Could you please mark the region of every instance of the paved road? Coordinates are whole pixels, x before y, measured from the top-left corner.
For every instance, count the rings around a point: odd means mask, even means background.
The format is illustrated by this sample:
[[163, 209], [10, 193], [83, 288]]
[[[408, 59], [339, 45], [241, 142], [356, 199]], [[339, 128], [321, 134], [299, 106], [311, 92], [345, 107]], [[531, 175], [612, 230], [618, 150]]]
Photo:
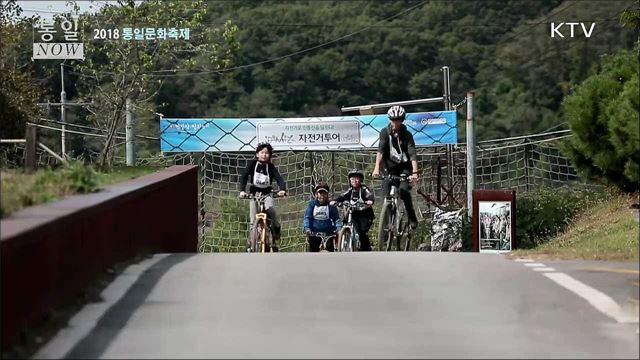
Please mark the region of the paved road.
[[[41, 349], [35, 357], [130, 358], [634, 358], [639, 358], [637, 299], [637, 273], [605, 272], [611, 281], [599, 279], [590, 284], [610, 293], [615, 302], [635, 294], [636, 306], [631, 308], [627, 322], [618, 322], [586, 300], [531, 267], [495, 254], [421, 253], [402, 253], [310, 254], [306, 253], [158, 255], [128, 269], [103, 292], [105, 302], [86, 306], [59, 335]], [[565, 273], [588, 284], [587, 277], [602, 273], [580, 269], [596, 266], [590, 263], [552, 262], [555, 273]], [[618, 264], [620, 268], [637, 269], [637, 264]]]

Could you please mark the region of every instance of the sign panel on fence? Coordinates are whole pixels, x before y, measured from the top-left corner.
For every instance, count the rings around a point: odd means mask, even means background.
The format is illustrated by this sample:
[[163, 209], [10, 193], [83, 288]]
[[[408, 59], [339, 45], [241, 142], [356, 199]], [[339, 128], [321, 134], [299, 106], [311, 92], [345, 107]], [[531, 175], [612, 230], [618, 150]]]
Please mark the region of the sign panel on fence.
[[[253, 151], [258, 142], [269, 141], [276, 150], [329, 150], [377, 148], [380, 131], [390, 123], [386, 115], [361, 115], [359, 116], [291, 118], [207, 118], [203, 119], [161, 118], [160, 124], [161, 152]], [[457, 144], [457, 115], [455, 111], [435, 112], [409, 113], [404, 123], [413, 135], [416, 145]]]
[[479, 212], [479, 252], [488, 252], [511, 251], [512, 247], [511, 240], [511, 202], [507, 201], [480, 201], [478, 206]]
[[359, 121], [325, 121], [316, 123], [302, 122], [261, 122], [257, 124], [257, 142], [269, 142], [275, 147], [286, 146], [292, 149], [309, 149], [317, 147], [355, 145], [360, 145], [360, 132]]
[[516, 248], [516, 220], [515, 203], [516, 199], [514, 190], [473, 190], [473, 202], [474, 250], [481, 252], [509, 252]]

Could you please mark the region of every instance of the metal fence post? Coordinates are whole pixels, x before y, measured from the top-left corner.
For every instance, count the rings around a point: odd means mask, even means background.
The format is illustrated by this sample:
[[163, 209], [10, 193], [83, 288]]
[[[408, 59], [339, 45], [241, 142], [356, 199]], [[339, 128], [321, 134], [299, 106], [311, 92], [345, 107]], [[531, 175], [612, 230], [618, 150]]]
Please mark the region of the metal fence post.
[[331, 186], [334, 190], [335, 192], [335, 174], [336, 170], [335, 163], [335, 152], [332, 151], [331, 154]]
[[531, 145], [529, 141], [530, 140], [525, 140], [524, 151], [525, 173], [525, 188], [526, 192], [530, 192], [530, 157]]
[[467, 159], [467, 210], [470, 219], [473, 215], [473, 200], [472, 195], [475, 188], [476, 168], [476, 146], [475, 125], [473, 119], [473, 102], [474, 92], [471, 91], [467, 93], [467, 112], [466, 127]]
[[436, 185], [437, 189], [436, 196], [437, 203], [442, 206], [442, 198], [441, 194], [442, 190], [442, 159], [441, 161], [439, 154], [437, 158], [436, 177]]
[[[448, 198], [448, 202], [450, 206], [454, 203], [453, 191], [454, 181], [454, 170], [453, 149], [453, 145], [447, 144], [445, 147], [446, 158], [447, 168], [447, 185], [449, 197]], [[444, 111], [450, 111], [452, 106], [451, 105], [450, 82], [449, 73], [449, 66], [443, 66], [441, 70], [443, 71], [443, 89]]]
[[316, 172], [317, 170], [315, 165], [315, 161], [314, 152], [312, 151], [308, 151], [308, 152], [310, 159], [310, 163], [311, 179], [310, 186], [311, 188], [309, 192], [310, 193], [312, 194], [312, 198], [314, 197], [313, 190], [318, 181], [317, 173]]
[[[199, 168], [198, 172], [199, 198], [199, 202], [200, 226], [199, 224], [200, 230], [198, 246], [198, 251], [201, 252], [204, 244], [206, 234], [205, 233], [207, 224], [205, 190], [206, 192], [206, 170], [205, 166], [206, 162], [206, 155], [203, 151], [202, 153], [193, 153], [193, 163], [197, 164]], [[213, 222], [210, 226], [213, 227]], [[213, 178], [212, 183], [213, 185]]]
[[25, 140], [26, 140], [24, 157], [25, 173], [33, 173], [36, 169], [37, 164], [36, 161], [37, 134], [37, 127], [27, 123], [26, 129]]

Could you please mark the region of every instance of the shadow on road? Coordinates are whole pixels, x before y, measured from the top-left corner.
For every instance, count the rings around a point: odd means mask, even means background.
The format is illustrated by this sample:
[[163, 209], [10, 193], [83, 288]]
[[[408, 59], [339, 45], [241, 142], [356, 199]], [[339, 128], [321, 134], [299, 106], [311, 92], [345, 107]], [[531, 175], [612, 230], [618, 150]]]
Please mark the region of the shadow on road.
[[186, 260], [196, 254], [171, 254], [162, 259], [152, 266], [143, 272], [133, 285], [128, 290], [123, 297], [108, 310], [98, 321], [94, 328], [66, 354], [65, 358], [82, 358], [86, 359], [99, 358], [105, 351], [122, 328], [124, 328], [132, 315], [145, 301], [149, 294], [165, 273], [174, 266]]

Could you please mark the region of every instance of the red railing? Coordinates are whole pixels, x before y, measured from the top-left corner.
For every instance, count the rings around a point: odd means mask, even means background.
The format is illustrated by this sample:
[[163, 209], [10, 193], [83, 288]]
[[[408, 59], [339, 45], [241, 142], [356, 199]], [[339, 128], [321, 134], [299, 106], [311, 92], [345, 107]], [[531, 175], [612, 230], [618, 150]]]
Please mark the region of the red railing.
[[56, 202], [23, 209], [2, 220], [0, 224], [2, 347], [6, 349], [16, 343], [21, 329], [32, 324], [52, 308], [71, 300], [78, 294], [99, 274], [114, 264], [145, 253], [163, 253], [196, 252], [198, 239], [198, 167], [178, 165], [139, 178], [109, 186], [98, 193], [72, 196]]

